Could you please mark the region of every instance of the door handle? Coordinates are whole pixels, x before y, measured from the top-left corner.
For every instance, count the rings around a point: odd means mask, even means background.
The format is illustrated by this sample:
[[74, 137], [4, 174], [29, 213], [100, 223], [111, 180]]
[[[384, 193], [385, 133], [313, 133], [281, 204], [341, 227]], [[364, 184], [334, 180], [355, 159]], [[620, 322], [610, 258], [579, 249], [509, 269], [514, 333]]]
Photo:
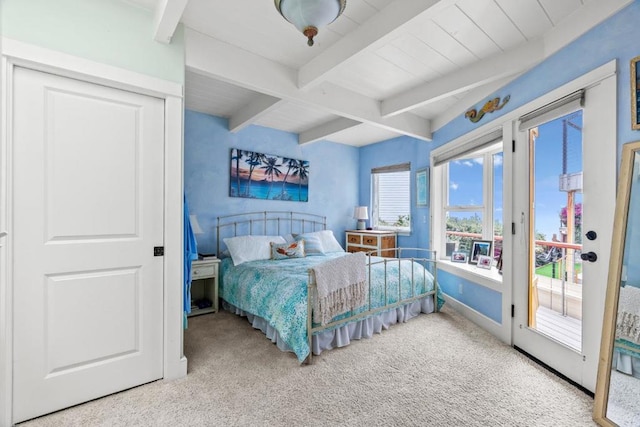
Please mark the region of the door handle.
[[586, 261], [593, 262], [597, 261], [597, 254], [592, 251], [586, 253], [582, 253], [580, 256], [583, 261]]
[[0, 238], [5, 237], [8, 233], [5, 231], [0, 231]]

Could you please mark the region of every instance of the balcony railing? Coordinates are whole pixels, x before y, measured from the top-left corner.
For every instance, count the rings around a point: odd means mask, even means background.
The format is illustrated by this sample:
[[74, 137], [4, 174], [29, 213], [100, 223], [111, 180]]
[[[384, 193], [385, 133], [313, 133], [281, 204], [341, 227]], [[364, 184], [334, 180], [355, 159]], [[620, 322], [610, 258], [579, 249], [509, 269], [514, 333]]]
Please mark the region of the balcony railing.
[[[541, 240], [535, 240], [536, 254], [534, 258], [535, 263], [534, 272], [537, 283], [540, 304], [563, 315], [581, 319], [582, 294], [581, 289], [582, 276], [580, 271], [581, 261], [579, 256], [582, 249], [581, 244]], [[461, 246], [455, 250], [469, 250], [472, 240], [482, 240], [482, 235], [478, 233], [447, 231], [447, 236], [460, 238], [457, 243]], [[494, 236], [494, 248], [493, 253], [494, 263], [498, 260], [502, 251], [503, 236]]]

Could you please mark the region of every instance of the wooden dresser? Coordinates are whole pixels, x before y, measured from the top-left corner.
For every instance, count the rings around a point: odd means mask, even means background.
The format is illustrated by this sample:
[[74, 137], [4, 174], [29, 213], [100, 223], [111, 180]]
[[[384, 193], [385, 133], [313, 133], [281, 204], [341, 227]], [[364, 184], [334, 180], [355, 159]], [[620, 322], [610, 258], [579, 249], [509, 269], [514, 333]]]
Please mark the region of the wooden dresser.
[[395, 250], [384, 251], [384, 249], [389, 249], [397, 247], [396, 233], [391, 231], [369, 230], [346, 230], [346, 250], [351, 253], [361, 251], [367, 252], [376, 250], [380, 251], [376, 254], [385, 257], [395, 257]]

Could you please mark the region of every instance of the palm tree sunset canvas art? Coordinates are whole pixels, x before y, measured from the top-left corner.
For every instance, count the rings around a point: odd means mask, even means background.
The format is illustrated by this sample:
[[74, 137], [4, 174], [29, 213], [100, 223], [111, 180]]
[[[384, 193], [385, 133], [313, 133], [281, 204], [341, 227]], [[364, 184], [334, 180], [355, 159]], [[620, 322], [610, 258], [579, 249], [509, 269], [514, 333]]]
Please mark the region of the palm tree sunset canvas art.
[[231, 152], [229, 197], [236, 197], [273, 200], [295, 201], [308, 202], [309, 161], [283, 157], [233, 148]]

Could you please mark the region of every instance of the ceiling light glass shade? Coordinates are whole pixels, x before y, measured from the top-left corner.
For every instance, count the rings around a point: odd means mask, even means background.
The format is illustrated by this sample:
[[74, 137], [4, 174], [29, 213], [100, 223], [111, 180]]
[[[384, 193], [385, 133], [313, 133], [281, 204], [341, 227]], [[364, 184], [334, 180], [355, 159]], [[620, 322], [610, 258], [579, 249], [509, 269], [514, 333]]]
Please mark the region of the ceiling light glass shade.
[[313, 38], [318, 32], [318, 28], [328, 25], [340, 16], [346, 7], [346, 0], [274, 0], [275, 6], [284, 18], [291, 23], [308, 38], [308, 45], [312, 47], [314, 43]]

